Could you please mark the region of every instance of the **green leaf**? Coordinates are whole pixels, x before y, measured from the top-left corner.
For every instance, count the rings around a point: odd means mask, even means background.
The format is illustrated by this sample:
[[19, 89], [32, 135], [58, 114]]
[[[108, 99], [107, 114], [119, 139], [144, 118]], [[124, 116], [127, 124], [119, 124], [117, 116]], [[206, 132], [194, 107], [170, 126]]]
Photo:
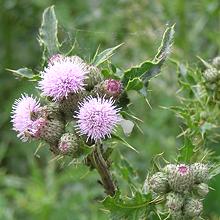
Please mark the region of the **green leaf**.
[[126, 91], [133, 90], [139, 91], [140, 90], [143, 88], [144, 84], [142, 80], [140, 78], [136, 77], [137, 78], [134, 78], [128, 81], [128, 83], [125, 89]]
[[13, 73], [14, 75], [22, 78], [31, 79], [35, 76], [32, 70], [25, 67], [26, 68], [21, 68], [17, 70], [7, 69], [9, 71]]
[[110, 48], [109, 48], [105, 50], [98, 54], [96, 53], [95, 57], [93, 59], [91, 64], [96, 65], [94, 66], [98, 66], [108, 60], [112, 57], [116, 49], [117, 50], [120, 46], [121, 48], [122, 44], [120, 44], [114, 47]]
[[[131, 68], [125, 71], [124, 74], [122, 81], [125, 88], [128, 86], [129, 82], [136, 78], [138, 78], [145, 84], [145, 88], [148, 84], [146, 83], [153, 77], [159, 73], [163, 64], [170, 52], [173, 41], [174, 35], [174, 26], [171, 26], [166, 29], [163, 36], [161, 44], [155, 57], [152, 61], [148, 60], [145, 61], [139, 65]], [[134, 87], [134, 90], [139, 90], [142, 89], [142, 87], [139, 89], [139, 87]], [[146, 95], [146, 92], [142, 92], [143, 95]]]
[[59, 42], [57, 36], [58, 29], [57, 27], [58, 23], [56, 17], [54, 9], [54, 6], [50, 6], [44, 10], [42, 17], [42, 21], [41, 26], [39, 30], [39, 40], [41, 47], [42, 45], [44, 50], [43, 54], [43, 58], [45, 59], [59, 52]]
[[137, 153], [139, 152], [125, 140], [121, 137], [119, 135], [113, 134], [112, 133], [112, 138], [116, 139], [120, 141], [127, 147], [133, 150]]
[[185, 143], [183, 147], [179, 149], [178, 162], [182, 162], [187, 163], [191, 162], [192, 157], [194, 153], [194, 147], [191, 141], [187, 138], [186, 137]]
[[106, 209], [110, 211], [112, 220], [124, 219], [128, 220], [145, 219], [148, 215], [150, 211], [153, 211], [154, 207], [152, 202], [152, 198], [150, 194], [141, 194], [140, 192], [136, 192], [132, 198], [126, 197], [122, 197], [120, 193], [118, 191], [114, 197], [107, 196], [102, 203]]

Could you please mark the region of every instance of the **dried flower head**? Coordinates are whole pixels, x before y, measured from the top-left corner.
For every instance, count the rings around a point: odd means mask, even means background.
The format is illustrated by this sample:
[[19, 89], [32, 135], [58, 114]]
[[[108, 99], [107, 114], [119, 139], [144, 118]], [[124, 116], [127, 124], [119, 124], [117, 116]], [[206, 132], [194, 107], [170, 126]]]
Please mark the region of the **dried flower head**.
[[86, 135], [88, 140], [89, 138], [93, 140], [97, 141], [106, 137], [110, 137], [112, 132], [119, 121], [120, 120], [118, 112], [119, 112], [119, 109], [114, 106], [114, 102], [112, 99], [108, 99], [97, 97], [99, 98], [94, 98], [90, 96], [85, 99], [80, 105], [79, 110], [76, 117], [78, 119], [77, 123], [77, 127], [82, 135]]
[[42, 91], [42, 95], [52, 97], [54, 101], [57, 101], [67, 97], [69, 94], [73, 93], [77, 93], [83, 90], [84, 88], [84, 81], [88, 72], [88, 68], [86, 64], [82, 59], [77, 56], [69, 57], [65, 57], [60, 56], [53, 58], [51, 58], [52, 60], [42, 73], [42, 79], [39, 83], [39, 87]]
[[[24, 94], [20, 97], [22, 98], [17, 99], [13, 105], [12, 109], [12, 115], [13, 131], [14, 129], [17, 133], [18, 131], [18, 137], [22, 139], [20, 140], [26, 141], [28, 140], [30, 136], [31, 136], [38, 132], [34, 129], [33, 131], [34, 115], [41, 109], [39, 101], [31, 96]], [[36, 129], [36, 122], [34, 126]]]

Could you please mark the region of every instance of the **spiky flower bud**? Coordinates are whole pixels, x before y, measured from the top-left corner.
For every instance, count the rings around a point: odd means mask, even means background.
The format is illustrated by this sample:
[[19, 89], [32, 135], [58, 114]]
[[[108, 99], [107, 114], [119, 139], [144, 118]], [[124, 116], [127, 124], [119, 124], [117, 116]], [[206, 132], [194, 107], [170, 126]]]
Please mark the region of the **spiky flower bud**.
[[79, 148], [79, 143], [78, 143], [76, 135], [71, 133], [64, 133], [61, 137], [59, 141], [58, 147], [61, 154], [66, 155], [70, 155], [74, 156], [78, 150]]
[[203, 73], [203, 76], [207, 82], [212, 82], [216, 81], [219, 76], [218, 70], [215, 68], [208, 68], [210, 69], [206, 69]]
[[212, 62], [213, 66], [219, 70], [220, 70], [220, 56], [218, 56], [214, 58]]
[[181, 209], [183, 206], [184, 202], [184, 198], [181, 194], [172, 192], [171, 192], [167, 194], [166, 200], [166, 204], [167, 208], [171, 211], [176, 211], [181, 210]]
[[64, 121], [57, 105], [47, 105], [41, 108], [41, 109], [36, 116], [37, 118], [33, 124], [31, 129], [34, 137], [44, 140], [50, 144], [54, 144], [58, 143], [59, 140], [64, 131], [65, 125], [64, 126]]
[[193, 218], [194, 217], [196, 217], [200, 215], [203, 209], [203, 205], [201, 201], [201, 200], [193, 198], [188, 198], [185, 203], [184, 206], [184, 212], [185, 216]]
[[184, 216], [182, 210], [179, 210], [175, 211], [170, 211], [171, 216], [172, 220], [183, 220], [184, 218]]
[[93, 66], [90, 66], [88, 70], [89, 70], [88, 78], [85, 79], [85, 83], [86, 87], [85, 85], [86, 90], [90, 91], [98, 84], [103, 80], [103, 77], [100, 71], [97, 67]]
[[166, 174], [165, 174], [162, 172], [158, 172], [156, 173], [150, 177], [148, 181], [149, 187], [150, 189], [156, 193], [161, 194], [166, 193], [168, 190], [168, 182]]
[[192, 186], [194, 182], [193, 174], [190, 167], [189, 166], [184, 164], [180, 164], [175, 167], [171, 165], [167, 172], [168, 174], [168, 182], [170, 186], [170, 187], [174, 192], [178, 192], [183, 193], [188, 192]]
[[63, 99], [59, 101], [59, 107], [62, 113], [63, 112], [68, 118], [72, 118], [74, 111], [76, 111], [78, 107], [78, 103], [86, 96], [86, 92], [84, 90], [83, 92], [76, 94], [77, 93], [69, 94], [68, 97], [64, 98]]
[[122, 83], [118, 80], [113, 79], [109, 79], [107, 80], [106, 80], [99, 84], [95, 87], [95, 92], [99, 94], [100, 96], [104, 96], [108, 98], [113, 97], [115, 99], [116, 99], [121, 95], [122, 91]]
[[204, 197], [209, 193], [209, 186], [205, 183], [201, 183], [199, 184], [194, 187], [196, 190], [199, 196]]
[[195, 163], [191, 165], [191, 167], [193, 174], [195, 183], [199, 184], [198, 183], [206, 182], [208, 181], [209, 169], [209, 168], [207, 164], [199, 163]]

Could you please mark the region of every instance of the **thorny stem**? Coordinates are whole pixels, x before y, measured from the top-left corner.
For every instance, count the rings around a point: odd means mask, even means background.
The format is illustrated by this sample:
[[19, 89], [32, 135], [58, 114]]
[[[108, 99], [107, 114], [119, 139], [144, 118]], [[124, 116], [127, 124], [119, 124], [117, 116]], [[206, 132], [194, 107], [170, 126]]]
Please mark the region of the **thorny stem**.
[[101, 143], [97, 143], [90, 159], [90, 162], [91, 160], [93, 166], [95, 167], [99, 174], [101, 178], [102, 184], [104, 188], [107, 195], [114, 196], [116, 191], [116, 187], [114, 181], [113, 182], [112, 176], [109, 170], [108, 164], [107, 163], [103, 157], [100, 147], [103, 145]]

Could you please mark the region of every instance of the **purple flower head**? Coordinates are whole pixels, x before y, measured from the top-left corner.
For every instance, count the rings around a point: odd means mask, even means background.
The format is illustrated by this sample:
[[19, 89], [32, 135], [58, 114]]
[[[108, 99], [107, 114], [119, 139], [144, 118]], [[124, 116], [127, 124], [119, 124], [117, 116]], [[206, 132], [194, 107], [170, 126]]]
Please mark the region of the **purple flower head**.
[[107, 136], [108, 137], [110, 137], [112, 132], [120, 120], [119, 113], [118, 115], [119, 109], [114, 106], [114, 102], [112, 99], [108, 99], [97, 97], [99, 98], [94, 98], [90, 96], [85, 99], [80, 105], [79, 110], [76, 117], [78, 119], [77, 123], [77, 127], [82, 135], [86, 135], [88, 137], [87, 142], [89, 138], [94, 140], [97, 141], [103, 139]]
[[18, 131], [18, 137], [20, 137], [23, 141], [27, 141], [30, 136], [32, 136], [32, 127], [34, 120], [34, 115], [39, 111], [41, 107], [40, 106], [39, 100], [36, 99], [31, 96], [25, 94], [20, 97], [22, 98], [17, 99], [13, 105], [12, 109], [12, 115], [13, 131], [14, 129], [17, 133]]
[[60, 56], [57, 58], [55, 57], [52, 61], [44, 70], [42, 73], [42, 79], [39, 83], [39, 87], [42, 91], [42, 95], [52, 97], [54, 101], [58, 101], [62, 99], [67, 97], [69, 94], [73, 93], [77, 93], [84, 89], [84, 81], [89, 71], [87, 66], [82, 59], [76, 56], [70, 57], [64, 57]]

